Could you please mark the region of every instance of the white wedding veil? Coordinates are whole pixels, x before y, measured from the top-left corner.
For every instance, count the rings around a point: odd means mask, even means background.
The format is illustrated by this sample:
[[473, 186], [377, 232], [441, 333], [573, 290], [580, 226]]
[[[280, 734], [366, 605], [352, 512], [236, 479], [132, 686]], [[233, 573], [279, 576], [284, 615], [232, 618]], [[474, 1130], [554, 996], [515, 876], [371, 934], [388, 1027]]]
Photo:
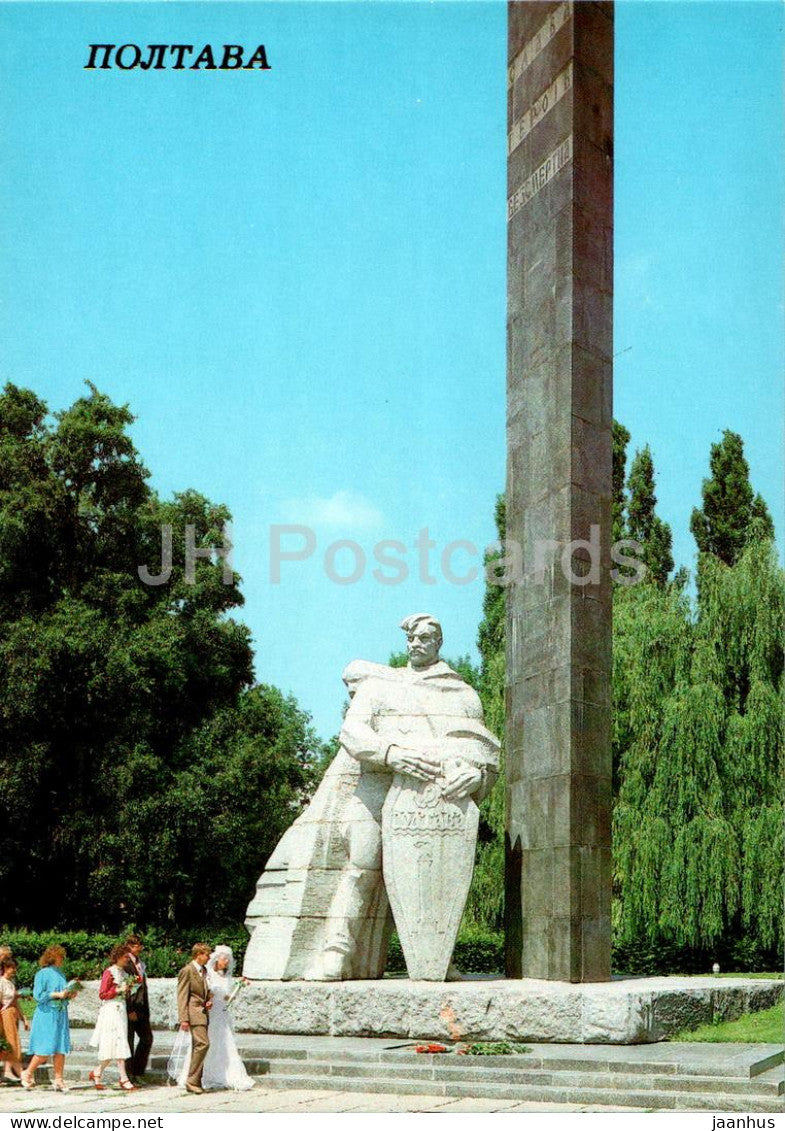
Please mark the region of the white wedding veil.
[[215, 974], [215, 966], [216, 960], [222, 957], [227, 957], [229, 961], [226, 971], [226, 979], [230, 981], [233, 977], [235, 961], [232, 950], [229, 946], [222, 944], [218, 944], [213, 950], [207, 962], [206, 967], [208, 975]]

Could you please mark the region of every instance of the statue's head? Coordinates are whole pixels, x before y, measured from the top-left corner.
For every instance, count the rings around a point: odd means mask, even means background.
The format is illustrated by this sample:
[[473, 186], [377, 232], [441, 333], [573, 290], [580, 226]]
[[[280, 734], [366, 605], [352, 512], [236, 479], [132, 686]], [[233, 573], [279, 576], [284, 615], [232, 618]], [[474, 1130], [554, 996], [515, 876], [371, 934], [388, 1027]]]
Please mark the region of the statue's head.
[[407, 635], [407, 651], [411, 667], [417, 669], [427, 668], [439, 660], [439, 652], [443, 639], [441, 626], [438, 620], [430, 614], [418, 613], [406, 617], [400, 626]]

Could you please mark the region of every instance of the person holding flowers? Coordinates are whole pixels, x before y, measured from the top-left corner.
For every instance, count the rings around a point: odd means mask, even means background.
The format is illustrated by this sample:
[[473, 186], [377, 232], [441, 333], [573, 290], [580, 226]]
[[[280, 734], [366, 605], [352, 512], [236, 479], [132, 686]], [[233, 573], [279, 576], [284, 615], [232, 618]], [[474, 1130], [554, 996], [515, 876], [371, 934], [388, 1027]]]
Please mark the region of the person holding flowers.
[[234, 978], [234, 954], [228, 945], [218, 944], [207, 962], [208, 983], [213, 994], [213, 1008], [211, 1012], [211, 1041], [204, 1067], [203, 1084], [206, 1089], [229, 1089], [240, 1091], [254, 1088], [254, 1081], [247, 1073], [236, 1045], [231, 1010], [239, 994], [249, 982], [245, 977]]
[[120, 1087], [126, 1091], [136, 1090], [126, 1071], [126, 1062], [131, 1055], [128, 1039], [127, 1004], [128, 998], [138, 985], [138, 976], [131, 962], [127, 943], [114, 946], [109, 956], [109, 965], [103, 972], [99, 989], [100, 1006], [97, 1021], [88, 1045], [97, 1049], [99, 1062], [98, 1067], [89, 1073], [89, 1078], [97, 1090], [104, 1090], [105, 1086], [101, 1081], [103, 1071], [113, 1059], [119, 1069]]
[[19, 1030], [20, 1021], [24, 1024], [25, 1029], [29, 1029], [29, 1023], [23, 1015], [19, 1005], [19, 996], [16, 983], [17, 962], [10, 954], [0, 959], [0, 1037], [4, 1038], [8, 1048], [5, 1052], [4, 1079], [10, 1082], [20, 1082], [22, 1070]]
[[29, 1051], [32, 1055], [26, 1070], [21, 1073], [21, 1085], [26, 1089], [34, 1088], [34, 1072], [52, 1056], [54, 1068], [53, 1089], [64, 1093], [69, 1090], [63, 1079], [65, 1057], [71, 1050], [68, 1011], [68, 1002], [80, 988], [78, 982], [67, 982], [61, 969], [66, 957], [65, 949], [57, 944], [46, 948], [39, 961], [40, 968], [34, 979], [33, 996], [37, 1004], [30, 1032]]

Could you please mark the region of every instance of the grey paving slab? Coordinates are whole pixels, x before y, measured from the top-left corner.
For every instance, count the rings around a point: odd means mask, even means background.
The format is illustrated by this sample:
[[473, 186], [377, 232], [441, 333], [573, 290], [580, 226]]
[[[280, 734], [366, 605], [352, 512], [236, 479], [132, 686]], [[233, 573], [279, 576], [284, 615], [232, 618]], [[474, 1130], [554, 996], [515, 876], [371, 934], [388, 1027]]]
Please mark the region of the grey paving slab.
[[[27, 1093], [20, 1089], [0, 1091], [0, 1111], [17, 1113], [73, 1110], [104, 1112], [134, 1110], [154, 1104], [156, 1100], [152, 1088], [138, 1091], [131, 1094], [109, 1091], [99, 1093], [89, 1086], [77, 1087], [65, 1094], [54, 1092], [51, 1088], [39, 1086]], [[166, 1092], [168, 1089], [158, 1088], [156, 1092]]]
[[[0, 1112], [18, 1114], [84, 1113], [89, 1114], [137, 1113], [146, 1111], [150, 1114], [259, 1112], [302, 1113], [378, 1112], [395, 1113], [418, 1112], [444, 1113], [605, 1112], [643, 1112], [652, 1108], [581, 1102], [514, 1101], [503, 1097], [479, 1098], [468, 1095], [461, 1098], [404, 1094], [382, 1094], [304, 1089], [271, 1092], [259, 1086], [247, 1093], [208, 1093], [200, 1097], [187, 1095], [183, 1090], [164, 1086], [153, 1086], [129, 1095], [108, 1098], [89, 1089], [76, 1089], [65, 1095], [40, 1087], [31, 1093], [21, 1093], [14, 1088], [15, 1096], [11, 1098], [0, 1089]], [[763, 1107], [755, 1106], [747, 1110], [763, 1111]], [[769, 1111], [774, 1113], [782, 1107], [775, 1105]], [[745, 1110], [729, 1108], [721, 1110]]]
[[[314, 1092], [311, 1098], [302, 1102], [298, 1107], [298, 1111], [327, 1113], [381, 1111], [386, 1109], [378, 1106], [378, 1100], [386, 1098], [392, 1099], [395, 1097], [382, 1097], [368, 1093], [356, 1093], [350, 1094], [339, 1092], [331, 1095], [325, 1099], [322, 1094]], [[284, 1098], [285, 1093], [278, 1092], [279, 1102]]]
[[451, 1100], [444, 1097], [403, 1094], [393, 1095], [356, 1092], [352, 1093], [310, 1090], [271, 1091], [257, 1086], [253, 1091], [244, 1093], [208, 1093], [201, 1097], [187, 1094], [182, 1089], [159, 1086], [144, 1089], [130, 1095], [109, 1097], [92, 1089], [80, 1088], [63, 1095], [41, 1087], [27, 1094], [15, 1089], [15, 1096], [0, 1094], [0, 1112], [16, 1114], [49, 1114], [56, 1113], [103, 1114], [148, 1112], [152, 1114], [256, 1112], [381, 1112], [438, 1111], [445, 1110], [493, 1112], [521, 1106], [498, 1100]]
[[490, 1100], [479, 1098], [448, 1099], [438, 1110], [447, 1113], [473, 1113], [509, 1111], [518, 1106], [515, 1101], [506, 1101]]
[[298, 1110], [324, 1113], [333, 1112], [384, 1113], [400, 1113], [422, 1111], [440, 1111], [447, 1101], [438, 1097], [430, 1097], [419, 1095], [386, 1095], [369, 1093], [336, 1093], [326, 1104], [318, 1094], [309, 1103], [300, 1105]]
[[[287, 1102], [282, 1094], [265, 1093], [257, 1096], [253, 1093], [243, 1093], [235, 1096], [231, 1099], [220, 1109], [220, 1113], [239, 1114], [274, 1113], [289, 1114], [310, 1110], [300, 1101], [293, 1104]], [[211, 1112], [216, 1110], [208, 1107], [202, 1110]]]
[[635, 1114], [645, 1112], [645, 1108], [624, 1107], [601, 1105], [584, 1105], [524, 1102], [515, 1104], [506, 1111], [510, 1113], [537, 1112], [542, 1113], [575, 1113], [592, 1112], [596, 1113], [607, 1112]]

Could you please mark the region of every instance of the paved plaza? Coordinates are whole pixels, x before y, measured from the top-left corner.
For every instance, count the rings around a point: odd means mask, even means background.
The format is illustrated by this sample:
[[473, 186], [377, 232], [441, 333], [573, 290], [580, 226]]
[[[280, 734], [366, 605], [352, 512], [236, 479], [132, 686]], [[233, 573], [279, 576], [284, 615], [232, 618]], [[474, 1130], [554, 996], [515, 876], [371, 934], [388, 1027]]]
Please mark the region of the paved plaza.
[[185, 1093], [184, 1089], [155, 1084], [146, 1086], [131, 1094], [112, 1088], [98, 1094], [90, 1085], [79, 1083], [66, 1095], [54, 1092], [49, 1085], [40, 1085], [28, 1093], [15, 1086], [0, 1088], [0, 1114], [51, 1114], [64, 1113], [115, 1114], [169, 1114], [185, 1112], [216, 1113], [340, 1113], [347, 1112], [428, 1113], [557, 1112], [619, 1111], [614, 1107], [520, 1102], [467, 1097], [455, 1098], [419, 1095], [406, 1095], [316, 1090], [285, 1091], [268, 1089], [258, 1083], [252, 1091], [243, 1093], [220, 1092], [196, 1096]]

